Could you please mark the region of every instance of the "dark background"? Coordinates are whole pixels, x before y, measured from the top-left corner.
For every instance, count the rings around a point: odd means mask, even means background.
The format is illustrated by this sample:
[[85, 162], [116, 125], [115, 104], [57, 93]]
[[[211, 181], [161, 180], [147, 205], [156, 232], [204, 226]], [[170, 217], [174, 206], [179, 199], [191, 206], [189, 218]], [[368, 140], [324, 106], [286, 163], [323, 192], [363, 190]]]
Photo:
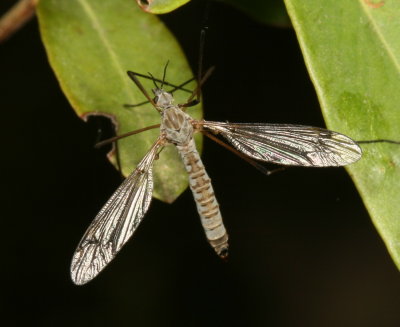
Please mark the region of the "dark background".
[[[172, 206], [155, 200], [134, 237], [106, 270], [92, 282], [82, 287], [73, 286], [69, 276], [69, 267], [72, 254], [87, 226], [122, 180], [106, 159], [105, 150], [93, 149], [99, 127], [106, 133], [104, 122], [92, 121], [85, 123], [76, 116], [60, 89], [47, 61], [35, 19], [0, 47], [1, 98], [2, 185], [1, 227], [0, 320], [3, 326], [39, 325], [44, 326], [307, 326], [400, 326], [400, 276], [371, 222], [353, 184], [343, 168], [311, 169], [291, 168], [267, 178], [243, 161], [210, 141], [205, 141], [203, 160], [212, 179], [230, 237], [230, 257], [227, 263], [221, 261], [206, 242], [191, 193], [187, 190]], [[216, 3], [210, 11], [205, 55], [207, 64], [218, 67], [203, 89], [205, 117], [210, 120], [246, 122], [278, 122], [324, 126], [315, 92], [308, 76], [293, 30], [260, 25], [232, 8]], [[162, 18], [181, 42], [194, 70], [198, 56], [198, 38], [202, 17], [197, 4], [190, 4]], [[11, 5], [12, 1], [1, 2], [1, 12]]]

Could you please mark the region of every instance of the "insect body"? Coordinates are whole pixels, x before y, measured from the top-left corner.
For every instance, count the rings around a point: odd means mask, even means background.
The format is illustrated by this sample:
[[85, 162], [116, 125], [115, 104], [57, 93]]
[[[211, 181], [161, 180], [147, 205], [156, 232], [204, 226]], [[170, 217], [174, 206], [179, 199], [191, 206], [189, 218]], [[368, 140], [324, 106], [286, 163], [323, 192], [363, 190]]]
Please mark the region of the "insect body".
[[129, 75], [144, 93], [149, 100], [161, 114], [160, 135], [149, 151], [134, 170], [114, 193], [97, 215], [82, 238], [74, 254], [71, 266], [71, 277], [75, 284], [83, 284], [94, 278], [114, 257], [131, 236], [147, 211], [151, 200], [153, 187], [152, 169], [153, 163], [161, 149], [168, 144], [174, 144], [178, 150], [188, 173], [190, 185], [207, 239], [218, 255], [224, 259], [228, 253], [228, 238], [210, 180], [195, 146], [193, 133], [200, 132], [217, 134], [225, 138], [236, 150], [253, 159], [285, 165], [321, 167], [347, 165], [361, 158], [361, 150], [357, 143], [342, 134], [320, 128], [297, 125], [224, 123], [192, 119], [184, 110], [187, 105], [175, 105], [171, 94], [158, 87], [153, 90], [155, 96], [154, 100], [150, 99], [138, 80], [128, 72]]
[[210, 243], [221, 258], [226, 256], [228, 248], [226, 231], [223, 225], [218, 203], [215, 197], [210, 178], [207, 174], [195, 145], [193, 137], [193, 131], [192, 118], [176, 106], [172, 106], [163, 110], [163, 118], [161, 126], [161, 134], [165, 133], [167, 141], [176, 145], [189, 176], [189, 184], [194, 196], [199, 214], [207, 237]]

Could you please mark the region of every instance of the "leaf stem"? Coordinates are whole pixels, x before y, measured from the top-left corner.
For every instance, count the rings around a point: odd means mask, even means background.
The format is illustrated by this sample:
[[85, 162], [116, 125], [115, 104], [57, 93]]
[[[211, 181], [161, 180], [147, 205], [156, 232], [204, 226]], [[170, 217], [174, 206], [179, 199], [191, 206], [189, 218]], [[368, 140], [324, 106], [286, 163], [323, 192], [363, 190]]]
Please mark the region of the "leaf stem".
[[36, 6], [39, 0], [19, 0], [11, 9], [0, 18], [0, 43], [4, 42], [7, 39], [15, 32], [28, 22], [34, 15]]

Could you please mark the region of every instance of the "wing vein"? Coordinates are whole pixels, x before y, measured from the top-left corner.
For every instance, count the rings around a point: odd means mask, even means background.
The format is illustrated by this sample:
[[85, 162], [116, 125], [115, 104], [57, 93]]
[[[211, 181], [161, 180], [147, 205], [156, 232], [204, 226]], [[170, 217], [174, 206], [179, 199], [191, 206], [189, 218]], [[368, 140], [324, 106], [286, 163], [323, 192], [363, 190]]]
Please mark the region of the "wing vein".
[[148, 208], [151, 201], [153, 187], [152, 166], [159, 150], [163, 146], [164, 142], [163, 138], [159, 137], [131, 175], [127, 177], [121, 185], [110, 198], [103, 207], [93, 221], [82, 238], [73, 256], [71, 267], [71, 276], [74, 283], [80, 285], [89, 281], [95, 277], [115, 256], [132, 235], [141, 221]]
[[228, 123], [203, 121], [195, 123], [202, 128], [215, 134], [220, 134], [238, 150], [248, 156], [258, 160], [285, 165], [321, 167], [347, 165], [360, 159], [362, 153], [361, 149], [357, 143], [348, 137], [342, 134], [321, 128], [300, 125], [278, 124], [272, 124]]

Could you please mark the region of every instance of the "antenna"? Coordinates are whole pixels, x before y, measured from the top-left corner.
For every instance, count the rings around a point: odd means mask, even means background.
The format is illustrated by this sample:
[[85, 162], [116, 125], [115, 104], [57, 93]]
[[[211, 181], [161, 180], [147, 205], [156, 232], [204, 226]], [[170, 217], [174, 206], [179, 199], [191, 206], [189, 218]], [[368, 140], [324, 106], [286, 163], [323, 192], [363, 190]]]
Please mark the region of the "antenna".
[[169, 60], [168, 60], [164, 68], [162, 81], [161, 88], [162, 89], [165, 82], [166, 73], [169, 62]]
[[156, 80], [153, 75], [149, 72], [148, 73], [151, 79], [152, 80], [155, 87], [155, 88], [160, 89], [156, 83]]

